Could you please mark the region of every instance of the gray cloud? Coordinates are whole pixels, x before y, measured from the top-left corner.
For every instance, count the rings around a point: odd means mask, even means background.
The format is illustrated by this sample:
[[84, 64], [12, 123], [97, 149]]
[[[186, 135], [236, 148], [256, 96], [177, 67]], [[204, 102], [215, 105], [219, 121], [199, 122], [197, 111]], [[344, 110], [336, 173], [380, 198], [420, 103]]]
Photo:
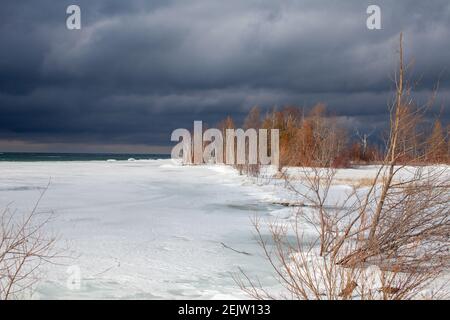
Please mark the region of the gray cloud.
[[[320, 101], [327, 103], [334, 112], [349, 117], [355, 125], [364, 125], [368, 118], [381, 119], [385, 113], [393, 85], [391, 79], [395, 70], [398, 33], [405, 32], [407, 58], [414, 61], [413, 76], [420, 79], [418, 97], [423, 102], [440, 79], [439, 106], [448, 102], [450, 97], [450, 4], [447, 0], [417, 1], [376, 1], [382, 8], [383, 30], [370, 32], [365, 26], [367, 6], [373, 2], [357, 0], [344, 1], [198, 0], [146, 1], [142, 0], [76, 1], [82, 8], [82, 31], [70, 31], [65, 28], [65, 9], [72, 1], [42, 1], [2, 2], [0, 20], [0, 139], [45, 143], [69, 143], [139, 145], [168, 145], [170, 132], [175, 128], [190, 126], [195, 118], [213, 123], [228, 113], [240, 118], [248, 108], [256, 104], [266, 107], [285, 104], [310, 105]], [[447, 107], [442, 116], [450, 118]]]

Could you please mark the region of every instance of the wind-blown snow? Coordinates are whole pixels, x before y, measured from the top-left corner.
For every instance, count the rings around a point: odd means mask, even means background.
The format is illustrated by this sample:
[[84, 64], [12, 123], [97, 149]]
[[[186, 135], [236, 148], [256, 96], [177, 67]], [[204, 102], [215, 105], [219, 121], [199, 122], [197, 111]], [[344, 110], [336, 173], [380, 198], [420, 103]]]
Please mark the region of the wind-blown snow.
[[[0, 208], [7, 206], [24, 214], [33, 207], [41, 192], [50, 184], [39, 207], [41, 211], [53, 211], [56, 215], [49, 227], [59, 237], [58, 244], [70, 258], [60, 258], [55, 265], [48, 265], [33, 298], [106, 299], [122, 298], [139, 299], [211, 299], [246, 298], [231, 277], [241, 267], [253, 280], [258, 279], [265, 288], [277, 290], [277, 282], [255, 239], [252, 218], [257, 217], [289, 223], [298, 209], [275, 204], [299, 202], [298, 195], [288, 190], [283, 179], [276, 179], [272, 168], [264, 168], [260, 178], [249, 178], [238, 175], [237, 171], [227, 166], [182, 166], [171, 160], [135, 160], [128, 161], [57, 162], [0, 162], [1, 181], [0, 186]], [[338, 170], [336, 183], [330, 190], [329, 198], [334, 201], [353, 189], [349, 185], [353, 181], [370, 178], [376, 174], [377, 167]], [[75, 289], [67, 285], [71, 265], [81, 270], [81, 289]], [[298, 170], [291, 167], [287, 172], [294, 177]], [[314, 230], [304, 229], [305, 234], [314, 237]], [[296, 188], [303, 188], [301, 180], [294, 182]]]
[[[255, 193], [254, 187], [228, 167], [184, 167], [176, 165], [169, 160], [151, 160], [147, 161], [85, 162], [38, 162], [30, 163], [1, 162], [0, 209], [8, 205], [21, 214], [31, 209], [42, 191], [51, 178], [50, 185], [39, 207], [41, 211], [53, 210], [57, 214], [50, 227], [58, 236], [58, 246], [69, 249], [70, 259], [60, 259], [61, 265], [51, 265], [37, 287], [34, 298], [147, 298], [191, 299], [240, 298], [245, 297], [236, 285], [230, 273], [237, 272], [239, 267], [258, 277], [267, 285], [274, 283], [268, 265], [263, 262], [260, 249], [254, 239], [251, 218], [257, 215], [264, 216], [274, 209], [270, 203], [260, 203], [261, 194]], [[80, 290], [70, 290], [66, 284], [69, 278], [68, 267], [73, 265], [80, 267], [82, 279]], [[239, 251], [245, 251], [253, 255], [240, 254], [224, 247], [221, 243]]]

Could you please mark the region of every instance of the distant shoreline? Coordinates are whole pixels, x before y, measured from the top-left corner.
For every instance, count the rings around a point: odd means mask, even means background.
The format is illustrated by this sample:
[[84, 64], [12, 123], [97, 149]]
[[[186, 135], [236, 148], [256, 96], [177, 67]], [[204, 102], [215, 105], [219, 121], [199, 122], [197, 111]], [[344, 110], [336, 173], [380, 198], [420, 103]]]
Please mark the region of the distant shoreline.
[[120, 153], [43, 153], [21, 152], [0, 152], [0, 162], [37, 162], [72, 161], [104, 161], [111, 160], [124, 161], [133, 159], [134, 160], [146, 160], [169, 159], [171, 155], [167, 154], [136, 154], [128, 153], [124, 154]]

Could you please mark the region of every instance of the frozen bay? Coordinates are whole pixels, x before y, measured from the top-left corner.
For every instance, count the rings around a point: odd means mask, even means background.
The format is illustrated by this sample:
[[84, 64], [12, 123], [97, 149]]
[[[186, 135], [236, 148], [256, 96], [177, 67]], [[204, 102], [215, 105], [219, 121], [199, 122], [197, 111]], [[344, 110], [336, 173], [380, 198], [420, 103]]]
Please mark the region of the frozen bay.
[[[266, 216], [275, 208], [268, 202], [260, 201], [264, 194], [255, 192], [255, 188], [230, 168], [220, 167], [183, 167], [175, 165], [169, 160], [136, 161], [30, 162], [1, 162], [0, 208], [7, 206], [21, 214], [29, 212], [49, 182], [49, 186], [39, 206], [39, 211], [53, 211], [55, 215], [48, 228], [58, 236], [58, 246], [69, 249], [64, 253], [71, 256], [48, 266], [37, 286], [34, 298], [58, 299], [62, 298], [101, 299], [117, 298], [156, 299], [195, 299], [240, 298], [245, 297], [230, 275], [240, 267], [259, 279], [268, 286], [274, 284], [270, 269], [261, 256], [261, 250], [254, 238], [251, 220], [255, 215]], [[78, 289], [67, 285], [74, 267], [80, 271], [82, 286]], [[221, 243], [237, 250], [247, 252], [252, 255], [240, 254], [224, 247]]]

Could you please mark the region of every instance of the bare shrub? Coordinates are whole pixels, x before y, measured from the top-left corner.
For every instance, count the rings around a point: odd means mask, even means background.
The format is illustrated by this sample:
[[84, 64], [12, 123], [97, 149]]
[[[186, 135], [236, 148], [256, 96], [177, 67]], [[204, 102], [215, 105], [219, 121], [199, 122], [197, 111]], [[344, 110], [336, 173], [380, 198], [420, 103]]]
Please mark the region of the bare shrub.
[[55, 244], [55, 238], [48, 236], [45, 228], [52, 217], [52, 214], [38, 211], [38, 205], [44, 194], [43, 192], [31, 212], [25, 215], [21, 215], [7, 207], [0, 214], [0, 300], [4, 300], [21, 298], [31, 294], [34, 286], [40, 277], [40, 268], [44, 263], [49, 262], [56, 257]]
[[[268, 225], [270, 237], [267, 238], [259, 220], [255, 219], [254, 225], [257, 232], [257, 237], [267, 259], [271, 265], [282, 288], [279, 292], [269, 292], [258, 282], [251, 280], [242, 270], [240, 274], [235, 276], [235, 280], [241, 289], [251, 297], [257, 299], [339, 300], [357, 299], [362, 300], [397, 300], [421, 298], [426, 299], [439, 297], [437, 293], [424, 294], [424, 290], [440, 273], [422, 272], [418, 270], [403, 272], [399, 269], [384, 269], [377, 266], [364, 264], [349, 266], [343, 266], [339, 264], [336, 258], [331, 255], [321, 255], [315, 243], [299, 232], [302, 220], [299, 216], [293, 223], [285, 224], [274, 222]], [[293, 241], [291, 234], [296, 234]]]
[[[402, 299], [425, 298], [423, 291], [449, 267], [450, 229], [450, 209], [448, 205], [450, 190], [449, 167], [426, 167], [412, 166], [420, 163], [425, 154], [417, 152], [419, 138], [412, 136], [426, 108], [414, 108], [404, 81], [402, 35], [400, 41], [400, 67], [396, 83], [396, 96], [391, 108], [390, 128], [385, 156], [371, 183], [361, 188], [354, 187], [334, 202], [329, 197], [337, 171], [329, 165], [317, 167], [300, 167], [302, 186], [296, 185], [285, 169], [286, 186], [292, 190], [301, 201], [295, 222], [288, 227], [277, 222], [268, 225], [271, 242], [266, 241], [259, 222], [255, 222], [255, 228], [266, 257], [275, 271], [281, 284], [286, 289], [283, 297], [301, 299]], [[271, 298], [267, 291], [257, 286], [245, 275], [237, 280], [242, 289], [256, 298]], [[315, 162], [327, 164], [326, 153], [312, 154], [316, 156]], [[304, 231], [314, 234], [305, 242]]]

